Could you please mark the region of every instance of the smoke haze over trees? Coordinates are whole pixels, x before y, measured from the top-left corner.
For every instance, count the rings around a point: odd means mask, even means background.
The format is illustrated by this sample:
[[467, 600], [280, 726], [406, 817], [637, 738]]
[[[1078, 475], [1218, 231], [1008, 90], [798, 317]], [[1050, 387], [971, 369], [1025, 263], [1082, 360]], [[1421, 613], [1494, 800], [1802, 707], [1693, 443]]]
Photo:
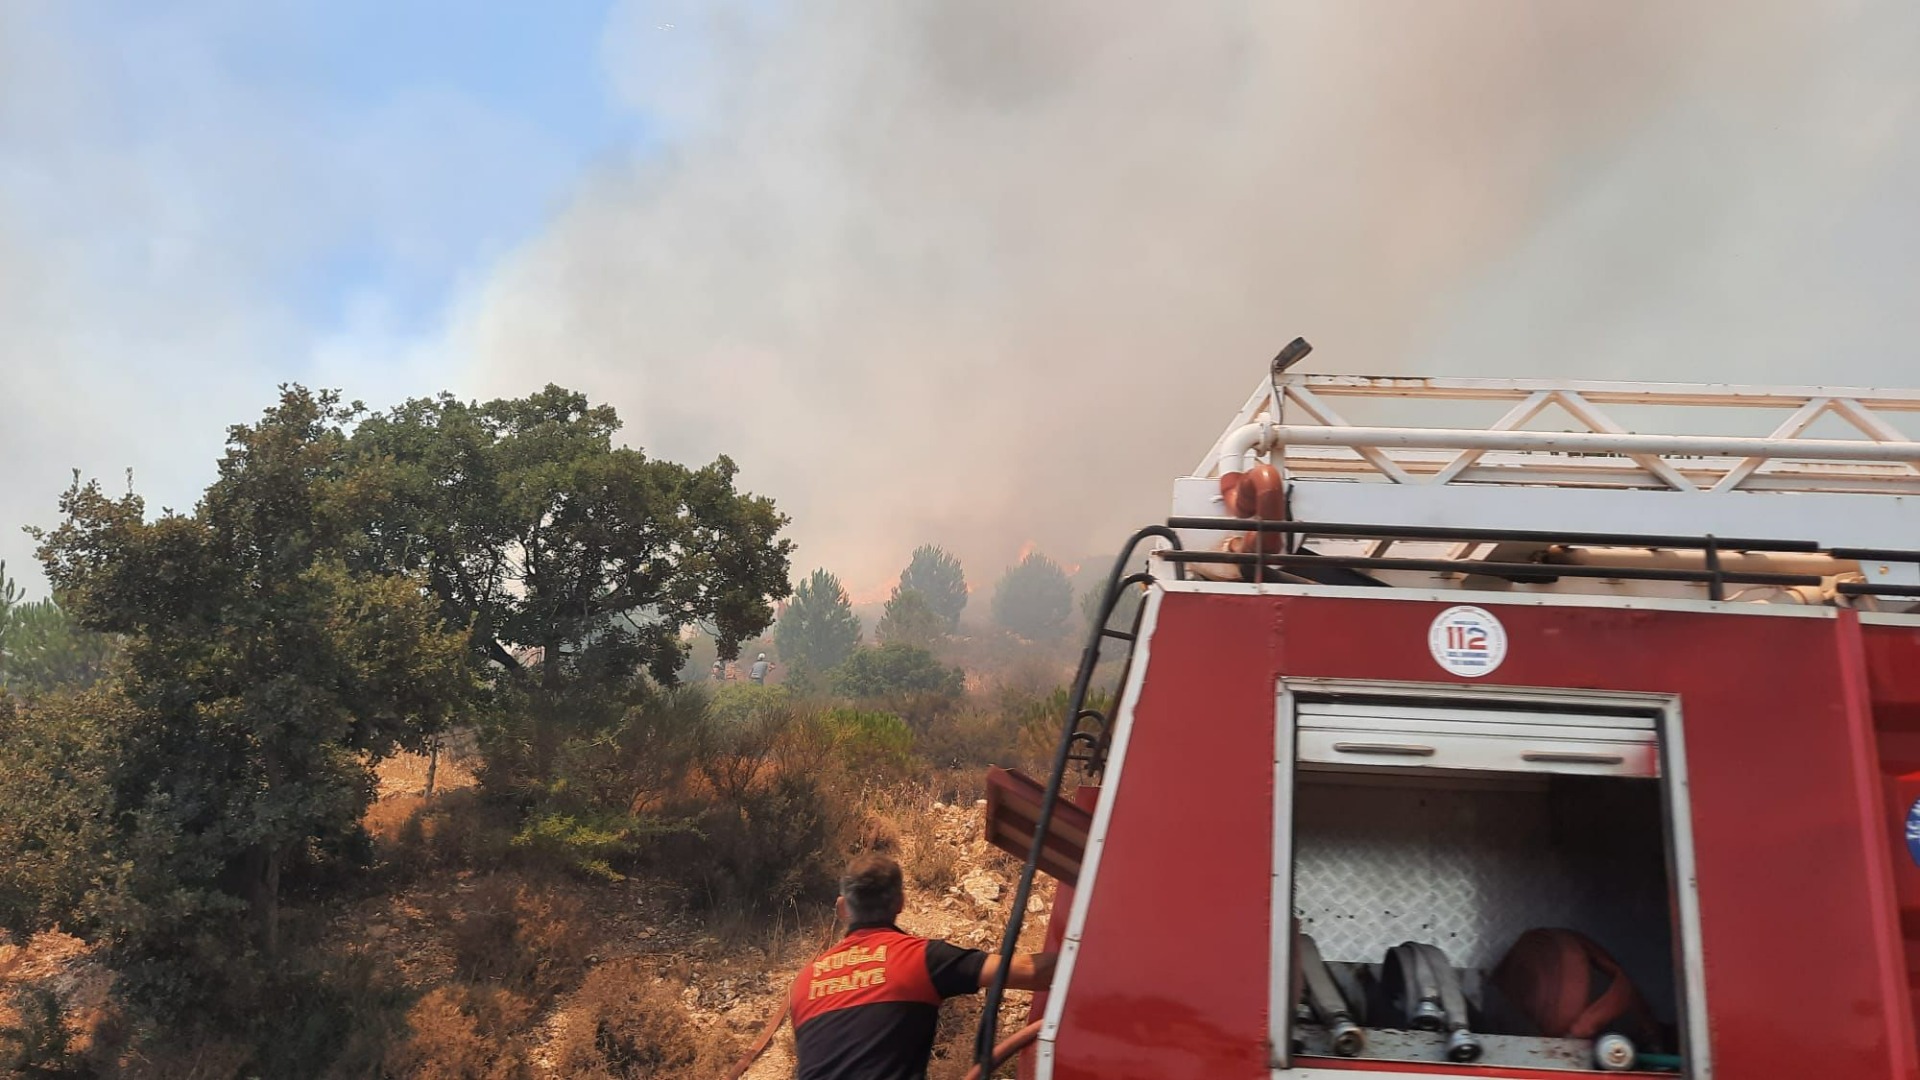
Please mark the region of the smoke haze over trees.
[[[597, 78], [595, 103], [635, 129], [571, 157], [484, 99], [402, 100], [357, 128], [248, 73], [313, 68], [278, 48], [243, 4], [89, 22], [72, 5], [12, 6], [0, 15], [0, 172], [34, 179], [0, 187], [0, 365], [11, 410], [0, 430], [0, 521], [42, 523], [71, 466], [114, 477], [131, 465], [155, 504], [187, 505], [208, 479], [219, 425], [262, 406], [278, 381], [322, 382], [387, 402], [448, 386], [464, 398], [521, 397], [551, 377], [621, 409], [625, 441], [682, 462], [737, 454], [745, 485], [781, 501], [808, 562], [838, 567], [857, 600], [882, 598], [901, 550], [931, 535], [976, 568], [1003, 567], [1024, 540], [1061, 553], [1101, 550], [1165, 509], [1166, 481], [1194, 464], [1281, 341], [1306, 333], [1321, 370], [1905, 384], [1920, 313], [1906, 298], [1920, 265], [1918, 11], [1900, 0], [1779, 3], [1218, 4], [719, 4], [633, 0], [615, 5], [566, 63]], [[348, 226], [395, 238], [377, 256], [459, 249], [446, 299], [409, 319], [381, 320], [386, 292], [309, 313], [273, 286], [334, 258], [333, 233]], [[532, 224], [516, 231], [453, 216], [477, 179], [576, 161], [532, 190]], [[32, 596], [45, 591], [10, 529], [0, 546]], [[153, 260], [119, 259], [125, 235], [156, 237]]]
[[1030, 640], [1043, 641], [1058, 638], [1066, 629], [1072, 602], [1072, 588], [1065, 573], [1059, 565], [1043, 554], [1033, 551], [1005, 572], [995, 589], [992, 602], [993, 617], [996, 623]]

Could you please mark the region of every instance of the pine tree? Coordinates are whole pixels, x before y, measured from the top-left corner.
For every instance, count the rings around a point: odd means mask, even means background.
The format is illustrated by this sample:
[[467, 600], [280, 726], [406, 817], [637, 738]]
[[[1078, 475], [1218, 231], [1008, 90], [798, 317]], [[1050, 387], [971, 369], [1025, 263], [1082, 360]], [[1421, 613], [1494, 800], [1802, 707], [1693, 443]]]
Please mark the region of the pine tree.
[[860, 644], [862, 627], [838, 578], [824, 569], [816, 569], [794, 592], [791, 600], [775, 627], [775, 643], [781, 659], [795, 671], [824, 672], [841, 664]]
[[968, 603], [968, 593], [964, 573], [959, 560], [938, 546], [929, 544], [920, 546], [913, 553], [908, 567], [902, 573], [895, 593], [917, 592], [924, 598], [930, 608], [945, 621], [947, 631], [951, 632], [958, 624], [959, 617]]
[[947, 621], [936, 612], [925, 596], [917, 591], [896, 588], [886, 605], [877, 629], [877, 636], [883, 644], [902, 644], [924, 649], [930, 648], [944, 638], [949, 627]]
[[1065, 573], [1059, 565], [1036, 551], [1029, 554], [1018, 564], [1008, 569], [996, 588], [992, 603], [993, 617], [998, 624], [1030, 640], [1051, 640], [1059, 637], [1065, 630], [1072, 606], [1072, 588]]

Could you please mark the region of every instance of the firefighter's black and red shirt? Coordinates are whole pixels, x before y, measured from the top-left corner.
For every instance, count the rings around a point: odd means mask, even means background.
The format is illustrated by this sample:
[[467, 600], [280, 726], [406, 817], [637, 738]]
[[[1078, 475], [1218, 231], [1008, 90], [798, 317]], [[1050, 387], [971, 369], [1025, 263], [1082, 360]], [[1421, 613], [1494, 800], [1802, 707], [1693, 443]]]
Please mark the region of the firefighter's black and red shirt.
[[890, 923], [856, 923], [845, 938], [804, 967], [790, 990], [798, 1066], [795, 1080], [924, 1080], [936, 1035], [939, 1005], [944, 999], [977, 991], [986, 953], [906, 934]]

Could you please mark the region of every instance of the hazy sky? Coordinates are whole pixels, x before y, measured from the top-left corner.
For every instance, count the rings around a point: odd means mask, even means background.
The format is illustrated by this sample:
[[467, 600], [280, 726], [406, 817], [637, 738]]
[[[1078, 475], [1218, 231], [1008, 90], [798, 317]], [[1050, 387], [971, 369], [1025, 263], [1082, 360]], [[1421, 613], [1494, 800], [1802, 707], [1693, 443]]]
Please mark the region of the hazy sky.
[[1907, 0], [1811, 3], [1173, 3], [837, 0], [656, 3], [0, 3], [0, 558], [38, 589], [20, 524], [48, 524], [71, 468], [184, 508], [210, 477], [226, 425], [252, 418], [284, 380], [337, 387], [378, 407], [412, 394], [519, 395], [555, 380], [617, 405], [633, 445], [687, 461], [726, 452], [794, 517], [798, 572], [823, 563], [871, 596], [925, 539], [955, 546], [979, 584], [1030, 540], [1071, 563], [1164, 511], [1169, 482], [1203, 453], [1281, 342], [1305, 333], [1319, 370], [1920, 384], [1920, 67], [1920, 7]]

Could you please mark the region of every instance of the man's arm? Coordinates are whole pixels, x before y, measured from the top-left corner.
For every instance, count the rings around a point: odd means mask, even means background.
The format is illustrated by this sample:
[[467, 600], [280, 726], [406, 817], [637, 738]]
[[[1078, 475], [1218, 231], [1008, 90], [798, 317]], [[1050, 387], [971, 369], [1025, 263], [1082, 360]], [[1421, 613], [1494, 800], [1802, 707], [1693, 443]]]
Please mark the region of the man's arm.
[[[1057, 960], [1057, 954], [1051, 953], [1017, 954], [1011, 962], [1006, 983], [1007, 988], [1022, 990], [1045, 990], [1051, 985]], [[990, 986], [999, 968], [1000, 958], [997, 954], [988, 954], [982, 967], [979, 978], [979, 987], [984, 988]]]

